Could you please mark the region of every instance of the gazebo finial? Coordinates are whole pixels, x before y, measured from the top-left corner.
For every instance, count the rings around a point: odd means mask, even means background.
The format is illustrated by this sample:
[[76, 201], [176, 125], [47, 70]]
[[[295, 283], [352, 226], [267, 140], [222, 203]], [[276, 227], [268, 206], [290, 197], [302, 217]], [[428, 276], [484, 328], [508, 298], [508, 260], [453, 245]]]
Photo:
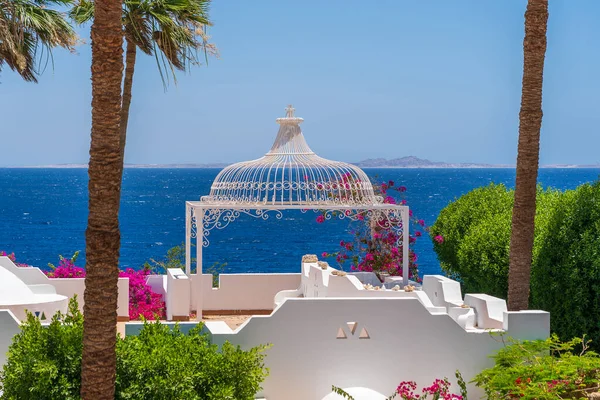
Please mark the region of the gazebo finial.
[[295, 107], [294, 109], [291, 104], [285, 109], [286, 113], [286, 118], [294, 118]]

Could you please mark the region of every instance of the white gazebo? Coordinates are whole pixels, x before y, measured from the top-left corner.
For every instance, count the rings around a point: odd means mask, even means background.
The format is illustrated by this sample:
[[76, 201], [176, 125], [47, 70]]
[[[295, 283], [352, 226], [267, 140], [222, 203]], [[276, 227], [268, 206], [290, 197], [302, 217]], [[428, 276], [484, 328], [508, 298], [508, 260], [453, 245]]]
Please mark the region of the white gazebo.
[[[268, 219], [272, 215], [278, 219], [282, 218], [282, 211], [287, 210], [313, 211], [322, 213], [325, 219], [335, 218], [356, 220], [369, 219], [397, 231], [398, 243], [403, 247], [403, 285], [409, 285], [409, 207], [402, 205], [384, 203], [382, 198], [374, 193], [373, 185], [363, 170], [351, 164], [328, 160], [318, 156], [309, 147], [300, 128], [303, 119], [294, 115], [295, 110], [291, 105], [286, 108], [286, 116], [275, 120], [280, 126], [274, 143], [270, 150], [261, 158], [228, 166], [219, 173], [212, 184], [210, 194], [197, 201], [186, 202], [186, 273], [191, 279], [191, 249], [193, 240], [196, 245], [196, 275], [202, 275], [202, 250], [209, 245], [209, 236], [212, 229], [223, 229], [243, 214], [256, 218]], [[197, 307], [197, 315], [201, 317], [201, 308]]]

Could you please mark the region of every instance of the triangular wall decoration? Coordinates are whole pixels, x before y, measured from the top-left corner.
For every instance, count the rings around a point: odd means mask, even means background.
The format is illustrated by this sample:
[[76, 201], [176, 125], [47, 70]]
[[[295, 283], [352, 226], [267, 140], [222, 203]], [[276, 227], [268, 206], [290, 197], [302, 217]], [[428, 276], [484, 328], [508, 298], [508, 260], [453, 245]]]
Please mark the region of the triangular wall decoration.
[[368, 331], [367, 332], [366, 328], [362, 328], [359, 335], [359, 339], [370, 339], [370, 337]]
[[356, 330], [357, 324], [356, 322], [347, 322], [347, 325], [350, 331], [351, 335], [354, 335]]

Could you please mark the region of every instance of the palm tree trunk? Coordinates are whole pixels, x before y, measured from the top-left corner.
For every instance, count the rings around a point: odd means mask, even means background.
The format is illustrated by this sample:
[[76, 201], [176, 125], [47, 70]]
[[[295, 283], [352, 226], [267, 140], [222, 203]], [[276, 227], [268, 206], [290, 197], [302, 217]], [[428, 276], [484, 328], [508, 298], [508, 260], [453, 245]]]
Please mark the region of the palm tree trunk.
[[116, 342], [118, 262], [119, 258], [120, 236], [118, 215], [119, 210], [123, 161], [120, 151], [120, 134], [121, 86], [123, 68], [122, 51], [122, 2], [115, 0], [96, 0], [94, 21], [91, 30], [92, 56], [92, 123], [90, 157], [88, 173], [89, 211], [86, 235], [86, 271], [84, 301], [84, 325], [81, 392], [82, 399], [114, 399], [116, 364], [115, 348]]
[[125, 60], [126, 64], [125, 69], [125, 75], [123, 85], [123, 93], [121, 113], [120, 137], [121, 143], [121, 156], [124, 161], [124, 156], [128, 123], [132, 94], [132, 87], [136, 58], [136, 45], [130, 40], [126, 38], [127, 45], [126, 46], [126, 56]]
[[508, 306], [509, 310], [519, 310], [528, 309], [530, 285], [530, 276], [534, 237], [534, 223], [536, 208], [536, 191], [539, 157], [539, 147], [542, 118], [542, 93], [543, 73], [547, 39], [546, 35], [548, 15], [548, 0], [529, 0], [525, 16], [524, 61], [522, 87], [518, 149], [514, 206], [513, 210], [511, 239], [510, 244]]

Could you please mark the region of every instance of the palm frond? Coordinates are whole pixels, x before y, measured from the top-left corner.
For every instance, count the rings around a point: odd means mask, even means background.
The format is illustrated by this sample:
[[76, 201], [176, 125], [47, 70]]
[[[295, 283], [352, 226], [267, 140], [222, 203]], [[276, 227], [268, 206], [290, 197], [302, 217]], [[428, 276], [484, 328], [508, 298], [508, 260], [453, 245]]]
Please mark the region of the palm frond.
[[94, 10], [95, 10], [93, 1], [87, 0], [79, 0], [79, 2], [72, 7], [68, 14], [70, 18], [78, 24], [83, 24], [92, 20], [94, 16]]
[[211, 55], [217, 55], [216, 47], [208, 43], [208, 38], [205, 34], [205, 27], [211, 24], [208, 16], [210, 0], [131, 0], [130, 10], [137, 7], [146, 23], [142, 32], [146, 33], [150, 29], [152, 41], [152, 49], [139, 47], [147, 54], [154, 54], [163, 84], [166, 88], [171, 79], [176, 82], [175, 70], [186, 71], [190, 66], [200, 64], [199, 51], [203, 51], [206, 60]]
[[53, 62], [52, 49], [56, 47], [62, 47], [73, 51], [77, 38], [75, 32], [62, 13], [47, 7], [51, 5], [61, 5], [70, 4], [71, 0], [0, 0], [0, 66], [5, 64], [17, 72], [27, 81], [36, 81], [36, 76], [42, 72], [48, 64]]

